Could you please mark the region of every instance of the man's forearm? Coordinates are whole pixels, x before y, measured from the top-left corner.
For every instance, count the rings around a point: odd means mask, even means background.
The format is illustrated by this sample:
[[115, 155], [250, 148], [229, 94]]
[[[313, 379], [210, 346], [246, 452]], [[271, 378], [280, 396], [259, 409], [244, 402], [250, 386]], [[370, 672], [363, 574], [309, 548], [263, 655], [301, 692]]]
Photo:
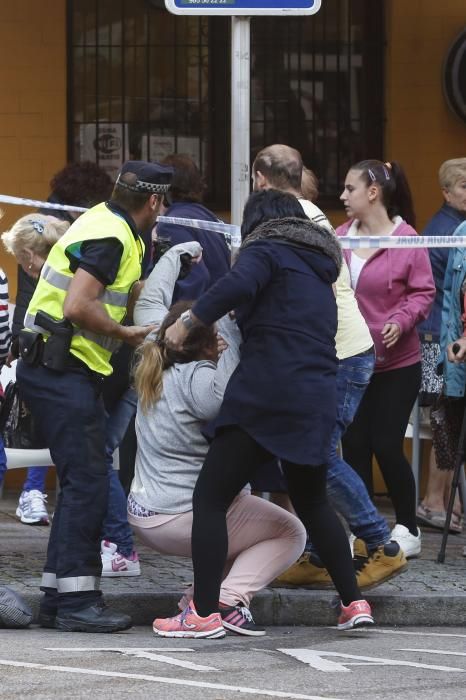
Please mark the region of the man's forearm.
[[79, 327], [92, 332], [125, 341], [126, 331], [125, 327], [111, 319], [102, 303], [98, 300], [83, 300], [79, 305], [75, 304], [67, 307], [66, 300], [64, 307], [64, 314], [66, 318]]

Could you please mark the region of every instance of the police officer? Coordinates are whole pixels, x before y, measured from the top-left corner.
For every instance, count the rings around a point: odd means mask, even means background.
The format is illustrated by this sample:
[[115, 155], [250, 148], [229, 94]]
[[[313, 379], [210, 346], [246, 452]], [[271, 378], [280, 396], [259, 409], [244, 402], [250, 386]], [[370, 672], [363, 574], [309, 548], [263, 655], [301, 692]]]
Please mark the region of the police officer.
[[98, 584], [101, 573], [100, 533], [108, 502], [108, 471], [105, 458], [105, 417], [101, 394], [103, 377], [111, 374], [110, 357], [122, 341], [137, 347], [153, 327], [122, 326], [131, 289], [140, 276], [144, 247], [139, 233], [154, 224], [164, 196], [170, 187], [173, 170], [160, 164], [129, 160], [122, 168], [109, 201], [97, 205], [82, 215], [53, 247], [42, 270], [38, 284], [25, 316], [25, 327], [20, 342], [22, 359], [18, 363], [17, 378], [20, 389], [50, 450], [57, 472], [60, 488], [53, 520], [41, 588], [45, 594], [41, 602], [39, 621], [41, 625], [66, 631], [111, 632], [126, 629], [132, 625], [131, 618], [105, 607]]

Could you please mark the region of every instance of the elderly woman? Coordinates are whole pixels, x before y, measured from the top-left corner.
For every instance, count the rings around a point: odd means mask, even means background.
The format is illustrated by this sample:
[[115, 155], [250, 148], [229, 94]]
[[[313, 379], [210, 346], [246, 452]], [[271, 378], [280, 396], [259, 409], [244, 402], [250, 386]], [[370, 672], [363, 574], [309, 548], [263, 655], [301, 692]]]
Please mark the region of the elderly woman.
[[[33, 280], [38, 279], [40, 272], [53, 245], [65, 232], [69, 228], [70, 224], [55, 217], [36, 213], [32, 213], [19, 219], [10, 230], [2, 234], [2, 240], [7, 251], [15, 257], [23, 272], [26, 279], [30, 279], [33, 291]], [[31, 466], [28, 470], [16, 512], [22, 523], [30, 525], [49, 525], [49, 519], [46, 507], [45, 481], [48, 467], [39, 467]], [[18, 306], [14, 318], [14, 325], [19, 332], [27, 305], [17, 301]], [[17, 335], [14, 339], [9, 357], [9, 362], [18, 356]]]
[[[429, 477], [424, 497], [417, 510], [417, 518], [419, 523], [439, 529], [443, 529], [445, 521], [445, 513], [450, 489], [458, 432], [461, 421], [462, 409], [457, 410], [458, 402], [445, 399], [450, 394], [442, 391], [443, 377], [438, 375], [436, 367], [440, 352], [440, 338], [442, 307], [445, 289], [444, 279], [449, 257], [449, 248], [430, 248], [429, 252], [436, 289], [434, 304], [428, 317], [418, 328], [422, 345], [422, 372], [421, 399], [422, 405], [431, 406], [430, 417], [433, 445], [430, 456]], [[443, 204], [430, 220], [422, 232], [423, 236], [451, 236], [466, 218], [466, 157], [444, 161], [439, 170], [439, 182], [444, 200]], [[457, 495], [450, 527], [451, 532], [461, 532], [462, 528], [461, 504]]]

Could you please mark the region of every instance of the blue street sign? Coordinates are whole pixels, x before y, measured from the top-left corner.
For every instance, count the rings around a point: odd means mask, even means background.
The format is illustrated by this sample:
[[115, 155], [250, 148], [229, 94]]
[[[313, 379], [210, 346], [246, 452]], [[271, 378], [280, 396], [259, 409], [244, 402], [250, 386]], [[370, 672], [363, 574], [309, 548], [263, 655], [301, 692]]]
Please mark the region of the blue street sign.
[[289, 14], [308, 15], [315, 14], [320, 8], [322, 0], [165, 0], [166, 7], [171, 13], [182, 15], [196, 14], [228, 16], [253, 15], [274, 15]]

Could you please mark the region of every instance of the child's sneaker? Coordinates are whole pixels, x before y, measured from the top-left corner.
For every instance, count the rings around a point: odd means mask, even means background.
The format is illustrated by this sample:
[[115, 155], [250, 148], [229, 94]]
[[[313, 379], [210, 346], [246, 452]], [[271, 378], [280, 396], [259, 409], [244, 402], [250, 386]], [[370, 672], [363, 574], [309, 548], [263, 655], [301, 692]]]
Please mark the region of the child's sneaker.
[[264, 629], [256, 624], [250, 611], [246, 606], [236, 605], [238, 606], [226, 607], [220, 607], [220, 612], [224, 627], [229, 630], [241, 635], [252, 636], [262, 636], [266, 633]]
[[139, 562], [138, 555], [134, 550], [127, 558], [117, 551], [117, 545], [106, 540], [101, 541], [102, 573], [103, 577], [138, 576], [141, 574], [140, 564]]
[[193, 601], [179, 615], [169, 618], [158, 618], [153, 621], [153, 630], [156, 635], [167, 637], [190, 638], [221, 638], [225, 636], [225, 631], [220, 613], [213, 613], [206, 617], [202, 617], [197, 614]]
[[370, 604], [365, 600], [352, 601], [346, 608], [342, 603], [341, 606], [341, 611], [338, 620], [337, 628], [340, 630], [346, 630], [374, 624]]
[[36, 489], [28, 491], [24, 491], [21, 493], [16, 511], [16, 515], [22, 523], [32, 525], [49, 525], [49, 517], [46, 508], [47, 495]]

